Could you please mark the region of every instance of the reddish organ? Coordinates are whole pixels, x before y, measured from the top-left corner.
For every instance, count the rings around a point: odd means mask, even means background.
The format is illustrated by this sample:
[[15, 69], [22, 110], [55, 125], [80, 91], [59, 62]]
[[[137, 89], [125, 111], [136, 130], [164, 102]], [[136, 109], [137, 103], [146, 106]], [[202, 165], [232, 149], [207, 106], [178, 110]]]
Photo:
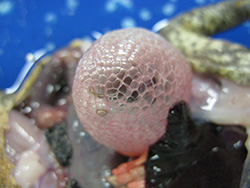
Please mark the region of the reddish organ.
[[101, 143], [114, 149], [126, 154], [133, 155], [141, 154], [146, 148], [154, 143], [165, 133], [169, 108], [173, 106], [177, 101], [183, 100], [188, 101], [190, 94], [192, 75], [190, 67], [178, 50], [177, 50], [168, 42], [158, 35], [143, 29], [134, 28], [114, 31], [106, 34], [96, 41], [88, 51], [83, 56], [79, 63], [76, 74], [73, 87], [73, 99], [77, 113], [81, 122], [95, 139]]

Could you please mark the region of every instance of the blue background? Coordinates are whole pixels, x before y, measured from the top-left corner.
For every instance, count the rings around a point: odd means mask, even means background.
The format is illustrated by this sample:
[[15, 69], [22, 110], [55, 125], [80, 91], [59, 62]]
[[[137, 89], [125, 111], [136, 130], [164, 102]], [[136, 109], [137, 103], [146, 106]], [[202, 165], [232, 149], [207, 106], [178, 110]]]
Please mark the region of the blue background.
[[[0, 90], [12, 86], [26, 61], [25, 58], [28, 53], [33, 53], [38, 50], [43, 48], [50, 49], [51, 53], [57, 49], [67, 45], [73, 38], [82, 38], [86, 37], [95, 38], [95, 33], [102, 33], [119, 28], [135, 26], [151, 29], [159, 21], [166, 18], [170, 19], [179, 14], [194, 8], [218, 2], [220, 0], [90, 0], [27, 0], [0, 0]], [[243, 24], [235, 29], [220, 34], [214, 37], [226, 38], [244, 45], [250, 48], [249, 32], [250, 34], [250, 24], [248, 22]]]

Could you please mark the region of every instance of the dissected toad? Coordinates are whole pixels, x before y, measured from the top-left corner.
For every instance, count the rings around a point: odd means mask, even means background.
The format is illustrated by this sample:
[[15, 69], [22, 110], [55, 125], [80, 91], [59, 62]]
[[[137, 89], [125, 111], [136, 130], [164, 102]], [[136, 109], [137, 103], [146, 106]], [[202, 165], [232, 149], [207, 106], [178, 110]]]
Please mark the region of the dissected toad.
[[[162, 41], [163, 39], [147, 31], [139, 29], [131, 29], [131, 31], [141, 31], [131, 35], [131, 41], [129, 41], [127, 48], [121, 47], [122, 50], [113, 49], [116, 54], [121, 54], [127, 53], [126, 49], [130, 48], [136, 51], [137, 47], [133, 42], [139, 39], [139, 44], [146, 45], [146, 48], [151, 50], [142, 50], [138, 45], [138, 49], [141, 53], [138, 65], [136, 61], [126, 62], [122, 68], [122, 63], [128, 61], [128, 58], [124, 60], [122, 55], [120, 60], [115, 58], [116, 62], [112, 60], [112, 48], [106, 49], [99, 46], [96, 52], [97, 56], [104, 54], [104, 59], [109, 60], [109, 64], [121, 62], [118, 66], [115, 64], [109, 67], [102, 62], [99, 65], [108, 71], [102, 73], [103, 69], [90, 62], [98, 62], [102, 59], [95, 59], [93, 55], [87, 56], [95, 51], [95, 47], [99, 45], [97, 41], [81, 60], [81, 61], [94, 59], [86, 63], [85, 69], [90, 68], [84, 72], [84, 66], [80, 68], [87, 81], [85, 85], [79, 83], [79, 87], [75, 84], [79, 91], [88, 95], [86, 96], [77, 96], [76, 106], [80, 104], [87, 107], [83, 109], [83, 112], [78, 112], [79, 117], [85, 125], [89, 126], [90, 133], [95, 135], [96, 139], [100, 141], [104, 144], [108, 145], [123, 153], [133, 155], [142, 153], [149, 146], [159, 139], [165, 130], [166, 117], [169, 107], [180, 100], [188, 100], [191, 81], [190, 70], [182, 56], [177, 54], [180, 52], [173, 52], [171, 45], [164, 41], [157, 44], [157, 41]], [[211, 22], [204, 22], [204, 25], [192, 25], [192, 21], [194, 17], [199, 20], [196, 13], [204, 15], [210, 19], [212, 9], [219, 13], [215, 15], [218, 21], [212, 24], [220, 25], [225, 16], [224, 12], [220, 13], [221, 8], [226, 11], [227, 16], [231, 14], [233, 15], [237, 12], [241, 12], [240, 19], [235, 21], [238, 23], [247, 19], [249, 15], [249, 3], [245, 0], [235, 2], [231, 1], [217, 5], [211, 8], [198, 10], [184, 16], [184, 22], [182, 17], [173, 21], [166, 28], [164, 36], [170, 41], [186, 55], [187, 60], [192, 63], [194, 69], [198, 67], [197, 71], [214, 73], [217, 75], [225, 76], [241, 84], [249, 85], [248, 79], [249, 61], [248, 50], [237, 45], [229, 44], [234, 50], [238, 49], [240, 60], [240, 64], [233, 64], [234, 72], [239, 73], [240, 77], [230, 74], [232, 69], [224, 70], [219, 66], [210, 66], [209, 61], [206, 61], [206, 69], [201, 69], [205, 67], [196, 63], [203, 59], [207, 59], [201, 54], [206, 54], [206, 48], [200, 48], [200, 54], [195, 50], [189, 50], [193, 40], [198, 41], [210, 41], [210, 39], [200, 34], [212, 34], [221, 30], [221, 28], [212, 29], [204, 27]], [[187, 67], [171, 73], [165, 77], [161, 74], [165, 71], [165, 67], [156, 67], [161, 65], [161, 63], [154, 64], [154, 62], [160, 62], [156, 59], [153, 63], [148, 61], [154, 57], [153, 53], [159, 53], [165, 57], [162, 59], [169, 59], [168, 53], [161, 48], [167, 47], [174, 55], [175, 59], [181, 59], [178, 61]], [[192, 36], [190, 41], [183, 46], [174, 43], [179, 33], [182, 40], [186, 36]], [[104, 38], [109, 35], [112, 37], [107, 45], [109, 47], [110, 43], [116, 45], [120, 43], [110, 33], [103, 37]], [[216, 41], [211, 43], [210, 47], [224, 46], [225, 43]], [[143, 124], [149, 125], [153, 121], [159, 122], [159, 124], [153, 125], [152, 132], [150, 127], [143, 127]], [[172, 82], [180, 76], [181, 82], [173, 82], [170, 88], [166, 87], [167, 83]], [[235, 25], [234, 20], [229, 20], [226, 29]], [[121, 126], [119, 127], [109, 127], [112, 119], [119, 122], [113, 126]], [[142, 62], [144, 57], [149, 57], [144, 61], [149, 62], [145, 68]], [[210, 55], [209, 57], [213, 57], [213, 62], [221, 62], [217, 59], [216, 52], [214, 57]], [[84, 112], [90, 113], [86, 119], [80, 114]], [[49, 112], [53, 115], [55, 115], [54, 111], [49, 108], [44, 108]], [[130, 125], [129, 130], [119, 123], [124, 122], [126, 125]], [[141, 121], [138, 126], [133, 126], [133, 121]], [[126, 33], [121, 36], [126, 38], [127, 31], [116, 31]], [[170, 57], [170, 66], [175, 66], [172, 61]], [[173, 90], [172, 86], [177, 89], [183, 87], [181, 90]], [[183, 79], [183, 75], [187, 75], [187, 80]], [[162, 93], [166, 89], [171, 89], [166, 93]], [[230, 56], [227, 56], [226, 60], [231, 60]], [[243, 65], [247, 65], [243, 69], [239, 68]], [[101, 121], [107, 117], [109, 121]], [[209, 68], [217, 67], [216, 71]], [[226, 56], [231, 51], [225, 51]], [[200, 56], [191, 56], [196, 53]], [[170, 70], [174, 70], [176, 67], [171, 67]], [[143, 143], [137, 140], [142, 138]], [[131, 140], [135, 143], [128, 144]], [[197, 29], [197, 27], [205, 29], [206, 30]], [[166, 95], [170, 94], [170, 100]], [[160, 101], [168, 105], [162, 105]], [[103, 126], [107, 126], [107, 129], [103, 129]], [[159, 131], [157, 125], [162, 128]], [[121, 40], [120, 45], [125, 43]], [[143, 129], [137, 131], [138, 127]], [[212, 52], [213, 48], [207, 51]], [[83, 102], [90, 97], [90, 100]], [[144, 35], [148, 36], [144, 40]], [[163, 109], [153, 109], [156, 107]], [[0, 177], [10, 177], [4, 175]], [[160, 116], [162, 119], [155, 118]], [[190, 23], [186, 26], [184, 23]], [[143, 38], [137, 38], [138, 35]], [[68, 59], [63, 56], [62, 59]], [[115, 115], [121, 115], [120, 118]], [[178, 34], [173, 37], [174, 33]], [[131, 57], [133, 61], [133, 53]], [[101, 87], [105, 84], [105, 88]], [[92, 103], [90, 107], [88, 103]], [[142, 135], [139, 133], [147, 133]], [[94, 74], [89, 74], [89, 71]], [[75, 95], [78, 95], [78, 90]], [[141, 116], [135, 113], [142, 114]], [[152, 50], [150, 46], [154, 47]], [[196, 43], [193, 44], [197, 47]], [[21, 102], [16, 99], [15, 101]], [[78, 107], [78, 111], [81, 107]], [[210, 32], [205, 31], [210, 30]]]

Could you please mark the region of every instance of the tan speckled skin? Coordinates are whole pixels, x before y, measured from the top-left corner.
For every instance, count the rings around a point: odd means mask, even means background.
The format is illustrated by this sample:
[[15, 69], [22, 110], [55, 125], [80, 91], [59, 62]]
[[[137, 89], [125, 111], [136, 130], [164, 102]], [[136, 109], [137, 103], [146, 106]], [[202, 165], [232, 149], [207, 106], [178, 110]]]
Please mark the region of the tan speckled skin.
[[96, 41], [88, 51], [83, 56], [79, 63], [76, 74], [73, 87], [73, 99], [77, 113], [81, 122], [95, 139], [99, 142], [123, 153], [133, 155], [142, 153], [146, 148], [156, 142], [164, 133], [166, 129], [168, 111], [173, 104], [181, 100], [188, 100], [190, 93], [192, 75], [190, 67], [181, 54], [169, 43], [161, 37], [149, 31], [142, 29], [135, 28], [133, 29], [126, 29], [109, 32]]

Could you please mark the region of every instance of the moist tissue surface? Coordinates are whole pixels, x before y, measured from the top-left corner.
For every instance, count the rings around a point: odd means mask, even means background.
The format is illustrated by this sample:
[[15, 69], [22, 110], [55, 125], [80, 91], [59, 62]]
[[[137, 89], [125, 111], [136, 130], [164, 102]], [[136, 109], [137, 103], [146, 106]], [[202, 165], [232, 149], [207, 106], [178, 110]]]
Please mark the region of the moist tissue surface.
[[166, 129], [168, 111], [171, 106], [181, 100], [188, 100], [190, 94], [191, 80], [192, 79], [191, 70], [184, 58], [174, 47], [164, 39], [157, 35], [143, 29], [136, 28], [114, 31], [106, 34], [96, 41], [89, 50], [85, 53], [80, 61], [77, 69], [73, 87], [73, 98], [76, 110], [81, 122], [95, 139], [101, 143], [123, 153], [130, 154], [138, 154], [142, 152], [150, 145], [156, 142], [164, 133]]

